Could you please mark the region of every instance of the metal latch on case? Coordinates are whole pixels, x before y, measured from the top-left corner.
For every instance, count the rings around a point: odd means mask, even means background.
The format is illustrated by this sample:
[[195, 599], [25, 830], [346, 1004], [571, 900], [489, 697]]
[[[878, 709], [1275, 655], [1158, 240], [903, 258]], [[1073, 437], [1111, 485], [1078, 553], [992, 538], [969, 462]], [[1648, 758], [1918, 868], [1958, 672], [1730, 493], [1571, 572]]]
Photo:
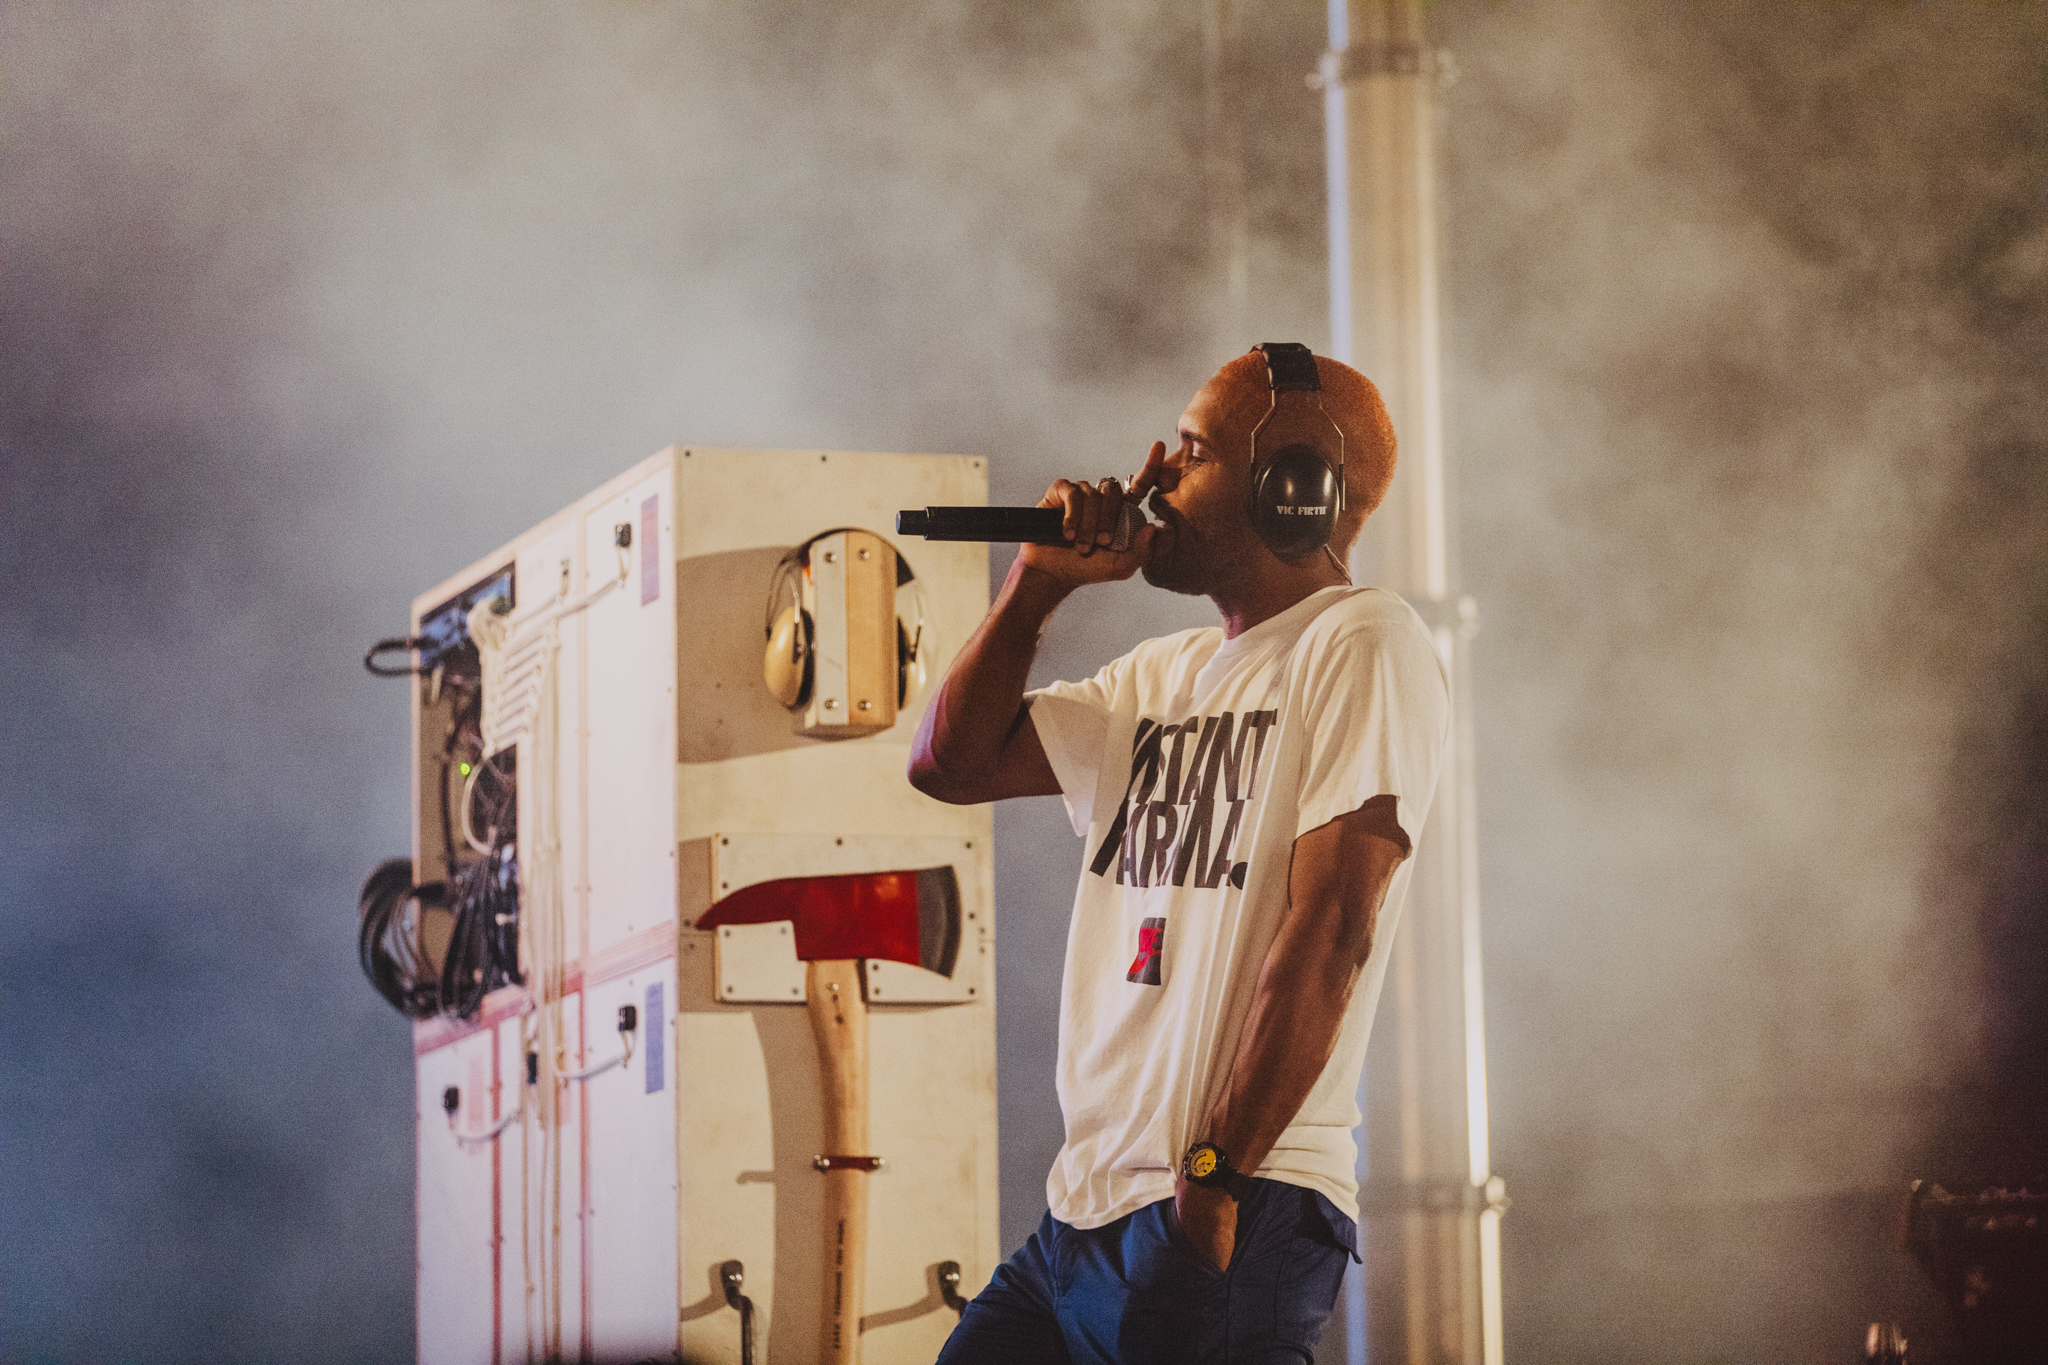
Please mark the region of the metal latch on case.
[[813, 1158], [813, 1168], [823, 1173], [833, 1170], [851, 1170], [874, 1172], [881, 1170], [885, 1164], [884, 1158], [874, 1156], [832, 1155], [820, 1154]]

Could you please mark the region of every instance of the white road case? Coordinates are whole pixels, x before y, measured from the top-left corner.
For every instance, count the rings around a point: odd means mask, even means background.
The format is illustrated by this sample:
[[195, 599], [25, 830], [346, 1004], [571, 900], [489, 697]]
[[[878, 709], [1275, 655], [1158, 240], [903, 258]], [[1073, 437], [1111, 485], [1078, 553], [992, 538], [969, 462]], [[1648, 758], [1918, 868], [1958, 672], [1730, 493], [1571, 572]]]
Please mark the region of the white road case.
[[[417, 598], [414, 633], [485, 584], [514, 603], [503, 625], [527, 649], [486, 681], [485, 723], [516, 753], [523, 985], [494, 990], [472, 1020], [417, 1025], [419, 1357], [430, 1365], [547, 1360], [740, 1362], [742, 1333], [720, 1267], [741, 1264], [757, 1362], [820, 1361], [822, 1122], [819, 1061], [791, 949], [766, 939], [773, 926], [702, 932], [697, 918], [732, 891], [775, 878], [952, 867], [959, 891], [958, 953], [947, 977], [894, 963], [871, 964], [871, 1145], [887, 1164], [871, 1176], [862, 1348], [868, 1362], [930, 1361], [957, 1320], [939, 1268], [957, 1262], [961, 1294], [983, 1285], [998, 1256], [991, 822], [988, 807], [950, 808], [913, 791], [904, 770], [925, 697], [913, 694], [890, 728], [853, 739], [812, 738], [763, 685], [764, 611], [779, 563], [797, 542], [841, 526], [879, 532], [915, 569], [925, 668], [935, 679], [987, 608], [987, 551], [978, 545], [894, 541], [897, 509], [987, 501], [984, 462], [968, 457], [671, 447]], [[422, 882], [448, 870], [448, 715], [431, 670], [415, 678], [415, 867]], [[536, 925], [553, 935], [553, 959], [531, 960]], [[625, 1004], [639, 1016], [630, 1034], [617, 1027]]]

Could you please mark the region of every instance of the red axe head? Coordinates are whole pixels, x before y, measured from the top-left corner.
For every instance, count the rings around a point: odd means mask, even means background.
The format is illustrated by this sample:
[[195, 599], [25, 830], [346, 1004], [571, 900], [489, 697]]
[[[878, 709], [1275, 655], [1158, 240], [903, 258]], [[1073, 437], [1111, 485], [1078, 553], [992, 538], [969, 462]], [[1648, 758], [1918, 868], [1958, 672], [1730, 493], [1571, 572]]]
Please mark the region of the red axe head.
[[953, 868], [945, 866], [922, 870], [781, 879], [747, 886], [715, 903], [695, 924], [698, 929], [789, 920], [794, 924], [796, 957], [806, 961], [870, 958], [898, 961], [950, 976], [957, 956], [960, 934], [959, 892]]

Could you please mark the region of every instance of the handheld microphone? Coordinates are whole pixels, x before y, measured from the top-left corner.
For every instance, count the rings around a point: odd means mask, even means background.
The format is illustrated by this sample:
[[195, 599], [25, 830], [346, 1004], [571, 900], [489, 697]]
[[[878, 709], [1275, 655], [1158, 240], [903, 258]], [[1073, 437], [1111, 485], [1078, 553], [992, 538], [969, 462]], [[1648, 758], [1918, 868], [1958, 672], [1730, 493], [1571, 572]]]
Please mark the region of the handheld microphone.
[[[936, 541], [1019, 542], [1052, 545], [1068, 545], [1063, 529], [1064, 513], [1060, 508], [960, 506], [935, 506], [898, 511], [896, 527], [898, 535], [913, 535]], [[1129, 550], [1148, 520], [1137, 501], [1125, 501], [1107, 548], [1118, 554]]]

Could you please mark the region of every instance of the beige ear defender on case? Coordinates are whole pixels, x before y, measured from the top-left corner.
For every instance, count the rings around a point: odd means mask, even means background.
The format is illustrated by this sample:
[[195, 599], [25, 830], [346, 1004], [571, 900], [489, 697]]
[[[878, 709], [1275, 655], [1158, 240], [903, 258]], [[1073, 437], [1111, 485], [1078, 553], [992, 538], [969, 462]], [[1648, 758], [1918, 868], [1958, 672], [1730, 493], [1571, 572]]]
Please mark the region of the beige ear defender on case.
[[777, 567], [768, 607], [767, 646], [764, 657], [763, 676], [770, 695], [785, 709], [798, 709], [809, 697], [811, 616], [802, 610], [800, 586], [801, 569], [793, 557], [785, 557]]
[[[925, 684], [925, 592], [907, 562], [881, 536], [851, 528], [836, 528], [811, 537], [781, 558], [772, 577], [765, 613], [764, 685], [779, 705], [803, 717], [802, 732], [820, 737], [852, 737], [885, 729]], [[874, 696], [863, 680], [884, 686], [894, 696]], [[827, 672], [821, 697], [820, 658], [824, 658]]]

